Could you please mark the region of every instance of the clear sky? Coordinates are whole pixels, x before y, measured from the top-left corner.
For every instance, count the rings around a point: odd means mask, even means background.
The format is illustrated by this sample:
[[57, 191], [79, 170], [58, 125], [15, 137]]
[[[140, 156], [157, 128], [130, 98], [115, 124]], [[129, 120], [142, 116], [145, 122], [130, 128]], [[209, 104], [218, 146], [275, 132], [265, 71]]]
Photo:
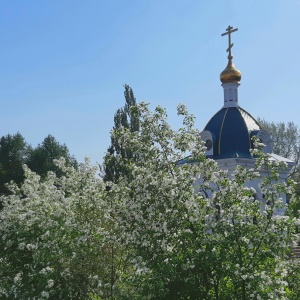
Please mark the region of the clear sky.
[[46, 0], [1, 0], [0, 5], [0, 97], [1, 101], [0, 136], [20, 132], [34, 147], [51, 133], [58, 141], [67, 145], [71, 153], [81, 162], [86, 155], [94, 162], [100, 162], [110, 142], [109, 133], [113, 125], [113, 117], [116, 110], [124, 105], [123, 85], [128, 84], [132, 87], [138, 102], [143, 101], [150, 102], [152, 108], [159, 104], [167, 109], [171, 124], [178, 128], [180, 120], [176, 115], [176, 106], [181, 102], [186, 104], [188, 108], [197, 118], [196, 124], [202, 130], [212, 115], [223, 106], [223, 91], [218, 76], [227, 64], [227, 37], [220, 37], [229, 24], [239, 28], [232, 36], [234, 63], [243, 74], [239, 91], [239, 104], [255, 117], [261, 117], [271, 121], [293, 121], [300, 126], [300, 77], [300, 0], [219, 1], [189, 0]]

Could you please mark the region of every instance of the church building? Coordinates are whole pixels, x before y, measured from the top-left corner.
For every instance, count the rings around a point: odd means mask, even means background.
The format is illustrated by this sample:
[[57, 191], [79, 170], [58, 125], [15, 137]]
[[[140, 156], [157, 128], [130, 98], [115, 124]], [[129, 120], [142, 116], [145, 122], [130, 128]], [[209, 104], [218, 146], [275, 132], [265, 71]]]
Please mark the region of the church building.
[[[280, 171], [280, 181], [285, 182], [291, 169], [296, 164], [288, 159], [272, 153], [272, 139], [269, 133], [261, 127], [254, 117], [239, 105], [238, 90], [242, 76], [240, 71], [236, 69], [233, 63], [233, 57], [231, 51], [233, 44], [231, 41], [231, 34], [239, 29], [228, 26], [225, 33], [222, 36], [228, 35], [228, 63], [226, 67], [220, 74], [220, 79], [224, 92], [224, 103], [222, 108], [209, 120], [201, 134], [202, 139], [205, 143], [206, 147], [206, 157], [216, 160], [221, 168], [232, 173], [236, 166], [239, 165], [249, 168], [253, 168], [256, 160], [250, 153], [250, 149], [253, 149], [253, 137], [257, 137], [265, 146], [263, 151], [270, 154], [270, 159], [286, 163], [287, 168]], [[263, 200], [264, 196], [260, 193], [259, 184], [260, 180], [258, 179], [248, 183], [248, 187], [253, 187], [257, 192], [255, 196], [257, 200]], [[187, 163], [187, 160], [182, 160], [178, 164]], [[264, 176], [263, 170], [260, 176]]]

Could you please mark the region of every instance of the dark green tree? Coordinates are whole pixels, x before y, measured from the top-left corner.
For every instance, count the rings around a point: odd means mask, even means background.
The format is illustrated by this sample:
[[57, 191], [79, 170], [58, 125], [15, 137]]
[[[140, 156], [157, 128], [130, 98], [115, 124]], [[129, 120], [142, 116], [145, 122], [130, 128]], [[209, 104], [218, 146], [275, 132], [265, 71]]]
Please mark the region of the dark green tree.
[[[120, 156], [122, 159], [129, 160], [136, 159], [134, 153], [129, 149], [123, 148], [120, 144], [117, 137], [113, 134], [111, 134], [111, 143], [104, 158], [103, 169], [103, 179], [105, 182], [110, 181], [116, 183], [122, 174], [127, 173], [124, 165], [120, 164]], [[128, 85], [124, 84], [125, 92], [124, 90], [125, 103], [124, 107], [117, 110], [114, 116], [114, 123], [113, 132], [117, 132], [122, 128], [129, 130], [131, 132], [139, 131], [139, 117], [136, 100], [132, 88]], [[114, 288], [119, 276], [118, 274], [122, 268], [126, 268], [128, 257], [129, 249], [118, 246], [113, 242], [109, 244], [109, 250], [111, 254], [110, 260], [106, 262], [110, 267], [111, 271], [110, 278], [110, 284], [111, 288], [110, 295], [110, 299], [114, 299]], [[113, 201], [110, 201], [111, 208], [113, 208]], [[112, 221], [114, 218], [114, 214], [111, 215]], [[107, 185], [107, 190], [110, 190], [109, 185]]]
[[296, 163], [295, 167], [290, 175], [293, 178], [298, 175], [300, 166], [300, 129], [297, 125], [292, 122], [285, 123], [281, 122], [276, 123], [274, 122], [269, 122], [263, 119], [258, 118], [258, 121], [262, 127], [264, 129], [268, 131], [272, 137], [273, 143], [273, 152], [276, 154], [292, 160]]
[[75, 167], [79, 166], [74, 156], [70, 155], [68, 147], [64, 144], [60, 144], [53, 136], [49, 135], [35, 148], [31, 150], [27, 163], [28, 167], [33, 171], [40, 175], [44, 179], [48, 171], [52, 171], [56, 172], [57, 176], [61, 176], [61, 170], [55, 166], [53, 160], [61, 157], [65, 157], [67, 165], [70, 165]]
[[[124, 94], [125, 99], [125, 103], [124, 107], [117, 110], [114, 116], [114, 124], [113, 131], [116, 131], [122, 127], [126, 128], [131, 132], [139, 131], [139, 116], [138, 111], [136, 106], [137, 104], [132, 88], [126, 84], [124, 86], [125, 89]], [[117, 138], [113, 135], [111, 135], [111, 144], [107, 150], [107, 154], [104, 158], [104, 164], [103, 168], [104, 172], [104, 181], [108, 181], [117, 182], [121, 174], [125, 171], [124, 167], [118, 164], [115, 159], [116, 155], [122, 155], [120, 156], [127, 159], [134, 158], [134, 153], [133, 153], [127, 149], [126, 151], [119, 143]]]
[[0, 194], [7, 194], [8, 190], [5, 185], [7, 183], [13, 180], [15, 182], [18, 184], [22, 182], [24, 178], [24, 174], [23, 170], [22, 165], [27, 162], [31, 148], [26, 142], [24, 138], [19, 132], [13, 135], [9, 134], [0, 138]]

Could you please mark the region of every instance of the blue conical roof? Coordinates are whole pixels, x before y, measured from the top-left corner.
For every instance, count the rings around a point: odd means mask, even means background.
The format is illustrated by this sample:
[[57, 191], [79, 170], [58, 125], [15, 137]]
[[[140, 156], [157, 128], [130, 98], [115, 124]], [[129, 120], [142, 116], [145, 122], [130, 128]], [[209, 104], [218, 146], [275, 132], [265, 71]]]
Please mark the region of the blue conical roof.
[[240, 107], [224, 107], [215, 114], [203, 129], [211, 132], [213, 140], [213, 158], [217, 159], [220, 158], [243, 157], [250, 157], [251, 139], [252, 133], [261, 129], [257, 121], [246, 111]]

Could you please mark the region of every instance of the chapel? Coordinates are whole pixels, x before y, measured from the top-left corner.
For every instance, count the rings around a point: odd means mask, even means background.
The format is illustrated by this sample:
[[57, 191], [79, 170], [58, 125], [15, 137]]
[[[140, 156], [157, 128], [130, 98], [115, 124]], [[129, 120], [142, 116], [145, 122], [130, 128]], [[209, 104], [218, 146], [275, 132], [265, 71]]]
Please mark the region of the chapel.
[[[236, 68], [233, 62], [232, 50], [233, 44], [231, 41], [231, 34], [239, 29], [228, 26], [225, 33], [221, 36], [228, 36], [228, 62], [226, 68], [221, 72], [220, 77], [221, 85], [224, 91], [224, 98], [223, 107], [211, 117], [201, 133], [202, 140], [205, 142], [206, 150], [206, 157], [216, 160], [221, 168], [227, 170], [230, 174], [238, 164], [247, 168], [253, 168], [256, 160], [250, 153], [250, 149], [253, 149], [253, 137], [257, 137], [265, 146], [263, 149], [264, 152], [269, 154], [270, 159], [281, 162], [285, 162], [287, 167], [284, 169], [280, 170], [280, 182], [286, 181], [288, 175], [295, 163], [288, 159], [272, 153], [272, 138], [268, 132], [262, 128], [253, 116], [241, 107], [239, 103], [238, 90], [242, 76], [241, 72]], [[263, 201], [264, 196], [260, 191], [259, 186], [260, 178], [246, 184], [257, 191], [255, 198]], [[177, 163], [182, 164], [189, 162], [185, 159]], [[264, 176], [263, 170], [260, 176]]]

